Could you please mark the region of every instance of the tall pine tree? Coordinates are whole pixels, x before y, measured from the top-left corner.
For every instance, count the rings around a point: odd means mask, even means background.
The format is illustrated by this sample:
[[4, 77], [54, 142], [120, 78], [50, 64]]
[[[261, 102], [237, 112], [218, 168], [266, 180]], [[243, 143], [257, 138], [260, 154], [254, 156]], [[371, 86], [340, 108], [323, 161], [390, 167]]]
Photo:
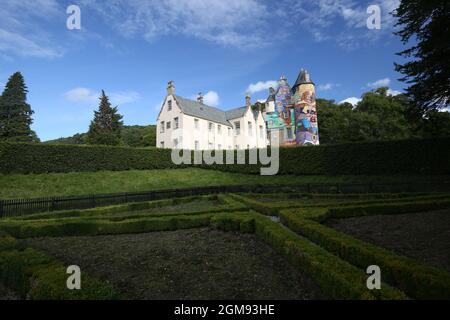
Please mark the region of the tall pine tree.
[[401, 80], [410, 85], [406, 92], [415, 104], [417, 109], [438, 109], [450, 106], [450, 0], [402, 0], [396, 14], [398, 21], [397, 26], [402, 27], [398, 33], [403, 43], [415, 42], [411, 47], [398, 54], [410, 60], [403, 64], [396, 64], [396, 70], [405, 75]]
[[33, 121], [31, 115], [32, 117], [33, 112], [26, 100], [27, 90], [22, 74], [19, 72], [15, 72], [9, 79], [2, 94], [0, 101], [0, 141], [27, 142], [34, 142], [39, 141], [34, 131], [32, 131], [30, 127]]
[[89, 144], [106, 145], [118, 145], [122, 143], [121, 132], [123, 125], [122, 118], [124, 117], [118, 113], [117, 107], [111, 107], [109, 100], [102, 89], [99, 110], [94, 112], [94, 118], [90, 125], [87, 137], [87, 141]]

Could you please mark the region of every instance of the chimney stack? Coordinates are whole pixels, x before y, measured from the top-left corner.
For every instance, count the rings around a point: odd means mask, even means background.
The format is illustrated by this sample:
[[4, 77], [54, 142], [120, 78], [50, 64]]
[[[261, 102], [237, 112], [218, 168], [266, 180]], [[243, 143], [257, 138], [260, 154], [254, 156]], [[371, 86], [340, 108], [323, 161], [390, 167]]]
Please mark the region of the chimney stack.
[[200, 91], [198, 94], [197, 101], [202, 104], [203, 104], [203, 95]]
[[172, 80], [168, 82], [167, 91], [167, 95], [174, 95], [175, 93], [175, 88], [174, 83]]
[[246, 104], [246, 106], [251, 106], [251, 97], [248, 95], [247, 94], [245, 98]]

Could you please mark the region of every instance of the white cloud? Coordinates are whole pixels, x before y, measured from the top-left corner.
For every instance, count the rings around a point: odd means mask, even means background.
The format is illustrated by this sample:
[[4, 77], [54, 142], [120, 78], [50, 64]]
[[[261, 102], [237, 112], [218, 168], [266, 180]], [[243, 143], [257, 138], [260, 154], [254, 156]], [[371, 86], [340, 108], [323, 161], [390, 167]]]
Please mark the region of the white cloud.
[[260, 82], [250, 84], [246, 90], [246, 93], [251, 95], [252, 94], [266, 90], [268, 90], [270, 87], [277, 88], [278, 84], [277, 81], [271, 80], [267, 81], [258, 81]]
[[[64, 97], [68, 100], [72, 102], [83, 103], [94, 103], [99, 102], [100, 92], [87, 88], [82, 87], [78, 87], [68, 91], [64, 93]], [[111, 94], [105, 93], [110, 98], [110, 102], [114, 105], [121, 105], [134, 102], [140, 100], [141, 97], [140, 94], [134, 91], [128, 91], [124, 92], [112, 92]]]
[[385, 79], [381, 79], [374, 82], [368, 83], [367, 86], [374, 89], [382, 87], [388, 87], [390, 85], [391, 81], [389, 78], [383, 78]]
[[[381, 12], [381, 30], [368, 30], [366, 21], [369, 16], [366, 11], [369, 4], [373, 3], [351, 0], [318, 0], [314, 1], [306, 0], [287, 0], [284, 2], [290, 6], [289, 15], [285, 15], [287, 19], [292, 16], [298, 16], [302, 18], [290, 23], [293, 25], [297, 24], [312, 36], [316, 42], [329, 41], [335, 41], [338, 46], [348, 50], [352, 50], [376, 41], [382, 37], [393, 37], [392, 33], [396, 20], [390, 13], [399, 7], [400, 0], [381, 0], [376, 3], [380, 6]], [[341, 26], [343, 21], [344, 27]]]
[[92, 0], [84, 0], [80, 3], [86, 8], [94, 9], [116, 30], [126, 37], [141, 36], [150, 41], [162, 36], [179, 34], [228, 46], [243, 48], [262, 47], [268, 38], [266, 30], [270, 27], [262, 21], [269, 17], [269, 13], [263, 1], [255, 0], [229, 0], [225, 1], [219, 0], [110, 0], [106, 2], [100, 2]]
[[74, 102], [93, 102], [97, 101], [99, 97], [99, 93], [87, 88], [79, 87], [68, 91], [64, 93], [64, 97], [68, 100]]
[[19, 34], [0, 29], [0, 52], [11, 52], [17, 55], [25, 57], [53, 58], [62, 56], [62, 50], [42, 46], [36, 42], [23, 36]]
[[355, 97], [352, 97], [348, 98], [338, 103], [340, 104], [345, 103], [349, 103], [353, 105], [354, 106], [356, 106], [359, 101], [360, 103], [361, 99], [356, 97]]
[[19, 1], [13, 0], [2, 0], [0, 8], [0, 53], [8, 59], [11, 55], [15, 56], [45, 58], [56, 58], [62, 56], [63, 52], [59, 45], [52, 44], [49, 39], [52, 38], [42, 29], [40, 22], [48, 20], [57, 16], [62, 10], [56, 0], [23, 0]]
[[320, 91], [328, 91], [334, 89], [336, 87], [341, 86], [338, 84], [331, 83], [328, 83], [320, 85], [318, 87], [319, 92]]
[[203, 98], [204, 102], [204, 104], [215, 107], [219, 105], [220, 103], [220, 99], [218, 93], [214, 91], [210, 91], [206, 93]]
[[388, 95], [395, 96], [402, 94], [403, 94], [403, 92], [396, 90], [388, 89], [387, 92]]

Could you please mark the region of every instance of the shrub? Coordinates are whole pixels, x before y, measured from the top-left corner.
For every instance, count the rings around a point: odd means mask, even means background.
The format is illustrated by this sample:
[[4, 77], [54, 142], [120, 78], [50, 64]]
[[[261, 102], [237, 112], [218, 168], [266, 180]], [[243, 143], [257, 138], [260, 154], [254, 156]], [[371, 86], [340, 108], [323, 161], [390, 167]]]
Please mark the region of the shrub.
[[[419, 299], [450, 299], [450, 275], [444, 271], [437, 268], [426, 266], [412, 259], [400, 256], [390, 251], [356, 239], [325, 226], [315, 221], [308, 219], [308, 217], [322, 222], [331, 217], [335, 217], [335, 215], [327, 210], [317, 211], [308, 213], [308, 209], [303, 209], [300, 215], [296, 210], [287, 210], [281, 211], [280, 215], [282, 223], [292, 230], [308, 238], [322, 247], [354, 265], [361, 268], [365, 268], [370, 265], [378, 265], [383, 271], [383, 279], [390, 284], [402, 290], [411, 297]], [[346, 209], [342, 208], [343, 211], [348, 210], [355, 217], [358, 207]], [[414, 206], [406, 206], [403, 204], [398, 207], [411, 208]], [[387, 208], [394, 209], [393, 205], [387, 206]], [[378, 211], [373, 211], [373, 213], [381, 213]], [[388, 211], [393, 213], [395, 210]], [[367, 214], [363, 212], [360, 214]]]
[[[212, 225], [224, 231], [235, 231], [246, 232], [253, 230], [257, 237], [269, 245], [308, 275], [317, 283], [326, 294], [333, 298], [342, 299], [405, 299], [406, 297], [403, 293], [384, 284], [381, 290], [369, 291], [366, 286], [366, 280], [367, 276], [359, 269], [342, 260], [306, 239], [287, 229], [265, 217], [252, 213], [235, 215], [231, 214], [212, 217]], [[243, 226], [245, 225], [253, 225], [251, 229]]]
[[95, 300], [108, 299], [118, 299], [120, 296], [111, 285], [82, 273], [81, 278], [82, 290], [68, 290], [66, 286], [67, 275], [66, 268], [59, 262], [43, 253], [30, 248], [28, 248], [22, 251], [18, 250], [0, 251], [0, 280], [8, 287], [12, 289], [16, 292], [23, 298], [39, 300], [80, 299]]
[[[292, 148], [280, 148], [280, 174], [307, 175], [337, 175], [346, 174], [355, 175], [360, 174], [381, 175], [394, 174], [450, 174], [450, 138], [435, 138], [426, 140], [406, 140], [319, 146]], [[186, 165], [173, 165], [170, 157], [171, 151], [166, 149], [145, 149], [118, 147], [61, 145], [32, 144], [14, 143], [0, 143], [0, 173], [36, 173], [59, 172], [86, 172], [104, 170], [122, 171], [134, 169], [138, 170], [147, 169], [182, 168]], [[259, 165], [199, 165], [204, 168], [243, 173], [260, 174]]]

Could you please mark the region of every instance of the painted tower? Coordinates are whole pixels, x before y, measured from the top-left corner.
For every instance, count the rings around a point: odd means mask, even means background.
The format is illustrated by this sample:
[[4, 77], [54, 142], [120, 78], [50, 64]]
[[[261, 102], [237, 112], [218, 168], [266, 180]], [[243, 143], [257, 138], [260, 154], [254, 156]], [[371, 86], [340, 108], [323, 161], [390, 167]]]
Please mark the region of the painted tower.
[[319, 145], [318, 121], [317, 118], [316, 106], [315, 85], [311, 80], [308, 72], [302, 69], [295, 84], [292, 89], [293, 95], [292, 101], [295, 112], [295, 127], [296, 145]]
[[269, 136], [275, 137], [274, 133], [277, 133], [276, 137], [279, 139], [280, 146], [288, 146], [319, 145], [319, 140], [316, 108], [315, 85], [311, 80], [308, 72], [302, 69], [292, 89], [283, 75], [279, 78], [277, 90], [269, 88], [269, 96], [266, 102], [266, 109], [264, 115]]

